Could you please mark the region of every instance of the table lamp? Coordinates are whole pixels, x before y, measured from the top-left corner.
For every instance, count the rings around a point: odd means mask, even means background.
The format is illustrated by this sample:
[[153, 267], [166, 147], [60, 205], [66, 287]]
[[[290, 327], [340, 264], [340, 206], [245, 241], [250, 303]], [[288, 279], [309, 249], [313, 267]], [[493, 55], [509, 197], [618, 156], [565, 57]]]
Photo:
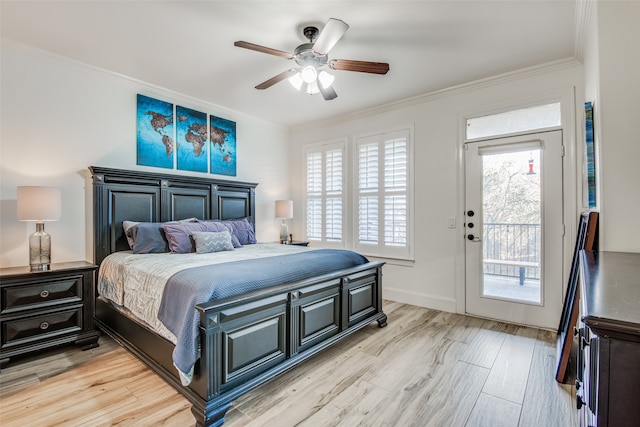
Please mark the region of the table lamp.
[[17, 187], [17, 218], [21, 221], [36, 221], [36, 232], [31, 235], [29, 239], [29, 262], [31, 271], [44, 271], [50, 269], [51, 259], [51, 236], [44, 231], [44, 221], [55, 221], [60, 219], [62, 207], [61, 198], [61, 189], [49, 187], [25, 186]]
[[275, 205], [276, 219], [282, 219], [282, 223], [280, 229], [280, 243], [287, 243], [289, 239], [288, 227], [285, 219], [293, 218], [293, 201], [289, 200], [276, 200]]

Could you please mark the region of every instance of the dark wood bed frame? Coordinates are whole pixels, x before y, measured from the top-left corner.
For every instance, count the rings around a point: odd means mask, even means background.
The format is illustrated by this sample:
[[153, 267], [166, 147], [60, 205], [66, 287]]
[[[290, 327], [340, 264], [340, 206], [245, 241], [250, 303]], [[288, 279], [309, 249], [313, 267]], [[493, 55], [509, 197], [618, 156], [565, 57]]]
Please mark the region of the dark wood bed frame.
[[[155, 333], [143, 324], [122, 313], [101, 298], [95, 298], [95, 321], [99, 328], [112, 337], [186, 397], [191, 403], [197, 426], [219, 426], [223, 424], [225, 414], [235, 399], [375, 321], [382, 327], [386, 326], [387, 317], [382, 310], [381, 278], [383, 262], [370, 262], [364, 265], [235, 297], [199, 304], [194, 308], [200, 313], [200, 333], [201, 355], [195, 367], [193, 381], [188, 387], [182, 386], [172, 361], [173, 344]], [[194, 217], [205, 219], [232, 219], [246, 217], [255, 225], [255, 189], [258, 184], [205, 178], [113, 169], [93, 166], [94, 228], [94, 258], [97, 265], [110, 253], [129, 249], [122, 228], [123, 220], [158, 222]]]

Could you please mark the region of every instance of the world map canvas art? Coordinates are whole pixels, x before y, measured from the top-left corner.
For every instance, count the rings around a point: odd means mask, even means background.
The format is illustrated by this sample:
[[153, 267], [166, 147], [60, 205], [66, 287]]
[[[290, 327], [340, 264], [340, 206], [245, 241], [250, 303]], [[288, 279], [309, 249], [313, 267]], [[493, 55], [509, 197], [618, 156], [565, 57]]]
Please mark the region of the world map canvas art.
[[208, 160], [206, 143], [208, 138], [207, 125], [207, 114], [184, 107], [176, 106], [176, 114], [177, 168], [180, 170], [186, 170], [200, 172], [207, 172], [208, 168]]
[[174, 119], [173, 104], [137, 94], [137, 164], [141, 165], [165, 168], [174, 168], [174, 153], [175, 149], [174, 134]]
[[185, 107], [177, 106], [167, 102], [137, 94], [137, 164], [140, 165], [199, 172], [232, 176], [236, 176], [237, 160], [236, 122]]
[[236, 122], [210, 115], [210, 121], [211, 161], [210, 170], [212, 174], [218, 174], [232, 176], [236, 176]]

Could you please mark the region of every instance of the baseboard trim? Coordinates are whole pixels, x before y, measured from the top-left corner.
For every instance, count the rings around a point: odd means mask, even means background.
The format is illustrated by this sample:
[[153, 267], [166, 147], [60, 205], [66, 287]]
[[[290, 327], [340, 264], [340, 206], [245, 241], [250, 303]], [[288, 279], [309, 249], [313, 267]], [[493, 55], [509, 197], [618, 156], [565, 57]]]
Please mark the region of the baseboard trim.
[[411, 305], [440, 310], [453, 313], [457, 313], [457, 304], [455, 300], [446, 298], [437, 297], [400, 290], [396, 288], [390, 288], [383, 285], [383, 298], [386, 299]]

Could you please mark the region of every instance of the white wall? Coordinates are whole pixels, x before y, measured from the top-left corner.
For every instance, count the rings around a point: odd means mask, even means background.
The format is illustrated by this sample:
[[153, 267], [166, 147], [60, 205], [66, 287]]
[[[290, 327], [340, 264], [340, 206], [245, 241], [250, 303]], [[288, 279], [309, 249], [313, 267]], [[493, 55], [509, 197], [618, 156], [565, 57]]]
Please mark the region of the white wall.
[[45, 224], [52, 237], [52, 261], [92, 260], [92, 197], [88, 166], [92, 165], [227, 179], [231, 177], [136, 166], [136, 94], [140, 93], [236, 121], [238, 147], [237, 180], [257, 182], [257, 222], [258, 240], [275, 241], [279, 233], [272, 200], [289, 197], [288, 174], [281, 166], [288, 157], [288, 129], [247, 115], [135, 80], [40, 51], [3, 39], [1, 55], [0, 214], [0, 267], [28, 265], [28, 236], [35, 231], [34, 223], [20, 222], [16, 220], [16, 187], [23, 185], [44, 185], [62, 188], [63, 200], [62, 220]]
[[585, 46], [585, 99], [594, 103], [594, 119], [595, 141], [599, 156], [596, 163], [599, 188], [598, 208], [600, 212], [600, 250], [640, 252], [640, 222], [635, 218], [640, 210], [640, 121], [638, 117], [638, 101], [640, 97], [640, 50], [637, 45], [640, 38], [640, 1], [602, 1], [592, 4], [588, 36]]
[[[303, 174], [302, 148], [304, 144], [367, 133], [413, 123], [415, 127], [415, 262], [402, 265], [389, 263], [384, 268], [384, 298], [455, 312], [464, 310], [463, 290], [464, 286], [463, 230], [461, 174], [461, 148], [464, 117], [469, 114], [493, 111], [548, 99], [563, 99], [571, 113], [563, 118], [565, 141], [569, 151], [564, 164], [571, 184], [565, 191], [569, 221], [567, 232], [571, 234], [577, 203], [582, 198], [575, 184], [577, 151], [575, 142], [582, 134], [575, 124], [574, 95], [578, 104], [582, 106], [582, 65], [571, 62], [504, 76], [429, 95], [345, 118], [293, 129], [291, 143], [293, 192], [296, 206], [295, 218], [302, 218]], [[303, 235], [302, 221], [293, 220], [294, 234]], [[458, 228], [448, 228], [447, 217], [456, 217]]]

